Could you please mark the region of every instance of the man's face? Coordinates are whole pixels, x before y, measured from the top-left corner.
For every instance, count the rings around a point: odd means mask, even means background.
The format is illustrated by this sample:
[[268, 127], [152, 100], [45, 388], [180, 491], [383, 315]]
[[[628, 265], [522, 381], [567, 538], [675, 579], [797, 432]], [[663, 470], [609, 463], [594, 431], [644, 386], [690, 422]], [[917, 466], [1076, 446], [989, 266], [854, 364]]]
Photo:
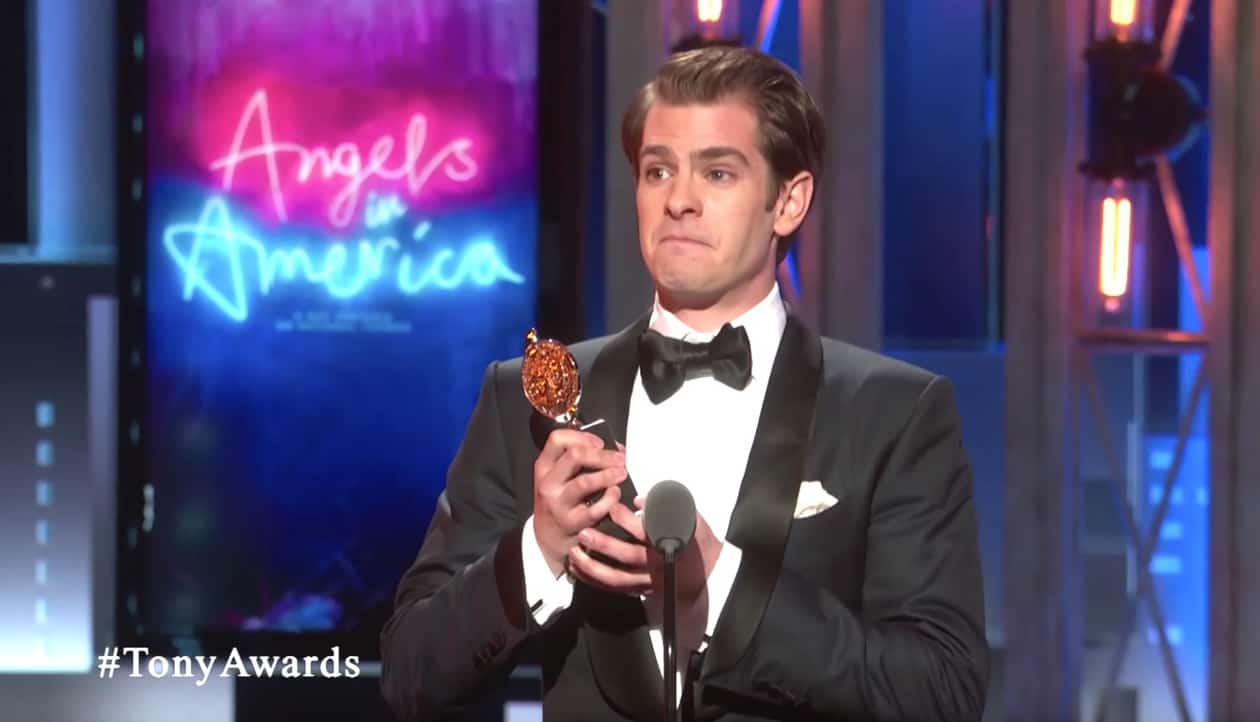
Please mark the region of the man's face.
[[753, 108], [735, 99], [707, 105], [669, 105], [656, 102], [647, 113], [640, 150], [636, 195], [641, 253], [658, 290], [676, 304], [702, 308], [725, 302], [755, 302], [771, 288], [776, 264], [774, 231], [780, 203], [767, 208], [771, 169], [757, 146], [758, 120]]

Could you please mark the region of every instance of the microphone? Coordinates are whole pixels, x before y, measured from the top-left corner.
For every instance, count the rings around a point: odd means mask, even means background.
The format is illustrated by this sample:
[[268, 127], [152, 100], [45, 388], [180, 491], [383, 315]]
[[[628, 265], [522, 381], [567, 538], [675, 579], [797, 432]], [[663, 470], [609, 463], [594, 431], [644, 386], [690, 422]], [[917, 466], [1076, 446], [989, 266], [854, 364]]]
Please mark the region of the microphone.
[[676, 481], [667, 480], [656, 483], [646, 497], [643, 515], [644, 531], [655, 548], [668, 558], [687, 546], [694, 536], [696, 524], [696, 509], [693, 496], [684, 485]]
[[643, 527], [653, 547], [664, 556], [663, 647], [664, 719], [668, 722], [676, 722], [678, 718], [676, 687], [676, 657], [677, 635], [676, 626], [677, 578], [676, 557], [693, 539], [696, 526], [696, 510], [693, 496], [684, 485], [676, 481], [667, 480], [656, 483], [649, 492], [644, 504]]

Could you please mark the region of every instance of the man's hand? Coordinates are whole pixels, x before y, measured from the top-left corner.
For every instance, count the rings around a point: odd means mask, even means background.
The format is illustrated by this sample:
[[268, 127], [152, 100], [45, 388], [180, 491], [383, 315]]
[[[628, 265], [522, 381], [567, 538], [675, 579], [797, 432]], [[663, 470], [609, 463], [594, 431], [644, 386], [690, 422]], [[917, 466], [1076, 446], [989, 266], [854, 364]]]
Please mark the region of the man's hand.
[[[570, 571], [584, 582], [610, 592], [636, 595], [664, 592], [663, 557], [651, 547], [643, 528], [641, 516], [632, 513], [623, 505], [617, 505], [611, 509], [611, 519], [641, 543], [633, 544], [615, 539], [593, 528], [582, 531], [578, 536], [581, 546], [573, 548], [570, 554]], [[723, 542], [717, 539], [703, 517], [697, 514], [696, 532], [692, 541], [677, 558], [678, 601], [681, 606], [693, 605], [699, 598], [722, 550]], [[625, 566], [626, 570], [616, 569], [591, 557], [587, 550], [600, 553]], [[638, 508], [643, 508], [643, 496], [634, 501]]]
[[[565, 559], [576, 543], [579, 532], [597, 523], [614, 508], [621, 507], [619, 483], [627, 477], [624, 452], [605, 450], [599, 436], [570, 429], [556, 429], [551, 432], [534, 465], [534, 530], [539, 547], [553, 574], [558, 577], [564, 570]], [[589, 507], [585, 501], [590, 495], [603, 492]]]
[[[611, 509], [610, 515], [613, 522], [628, 532], [638, 543], [631, 543], [616, 539], [594, 528], [585, 529], [578, 536], [579, 546], [572, 547], [569, 554], [569, 569], [574, 576], [590, 585], [612, 592], [637, 595], [651, 593], [656, 579], [652, 573], [653, 556], [659, 556], [650, 550], [642, 525], [641, 519], [624, 505], [618, 504]], [[625, 569], [618, 569], [593, 558], [587, 551], [600, 553], [622, 565]]]

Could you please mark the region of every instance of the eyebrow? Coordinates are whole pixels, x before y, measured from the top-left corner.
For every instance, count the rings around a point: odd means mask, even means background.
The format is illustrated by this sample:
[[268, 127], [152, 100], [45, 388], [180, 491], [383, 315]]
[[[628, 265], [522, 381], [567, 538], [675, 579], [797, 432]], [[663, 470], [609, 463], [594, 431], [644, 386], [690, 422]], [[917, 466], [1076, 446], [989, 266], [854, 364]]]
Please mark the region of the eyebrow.
[[692, 154], [693, 158], [699, 160], [714, 160], [726, 158], [732, 158], [747, 166], [751, 165], [747, 157], [739, 150], [733, 147], [725, 146], [717, 146], [703, 149]]
[[643, 148], [640, 152], [640, 159], [650, 156], [654, 156], [667, 161], [675, 159], [675, 154], [671, 149], [663, 145], [650, 145]]
[[[736, 148], [728, 146], [714, 146], [695, 151], [691, 155], [694, 160], [708, 161], [725, 158], [733, 158], [749, 168], [751, 164], [745, 154]], [[673, 150], [663, 145], [650, 145], [643, 148], [640, 152], [640, 158], [655, 156], [668, 161], [674, 160], [676, 156]]]

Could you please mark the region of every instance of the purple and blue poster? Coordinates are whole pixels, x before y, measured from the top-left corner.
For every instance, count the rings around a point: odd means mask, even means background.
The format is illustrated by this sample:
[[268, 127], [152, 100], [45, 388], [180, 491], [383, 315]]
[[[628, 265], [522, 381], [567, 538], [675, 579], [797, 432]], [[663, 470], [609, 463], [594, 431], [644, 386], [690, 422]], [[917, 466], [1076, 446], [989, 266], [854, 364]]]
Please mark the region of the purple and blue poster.
[[146, 418], [146, 608], [147, 634], [175, 637], [262, 631], [377, 631], [397, 580], [417, 551], [488, 362], [519, 353], [523, 332], [534, 322], [537, 219], [536, 80], [536, 5], [518, 0], [149, 0], [145, 46], [147, 85]]

